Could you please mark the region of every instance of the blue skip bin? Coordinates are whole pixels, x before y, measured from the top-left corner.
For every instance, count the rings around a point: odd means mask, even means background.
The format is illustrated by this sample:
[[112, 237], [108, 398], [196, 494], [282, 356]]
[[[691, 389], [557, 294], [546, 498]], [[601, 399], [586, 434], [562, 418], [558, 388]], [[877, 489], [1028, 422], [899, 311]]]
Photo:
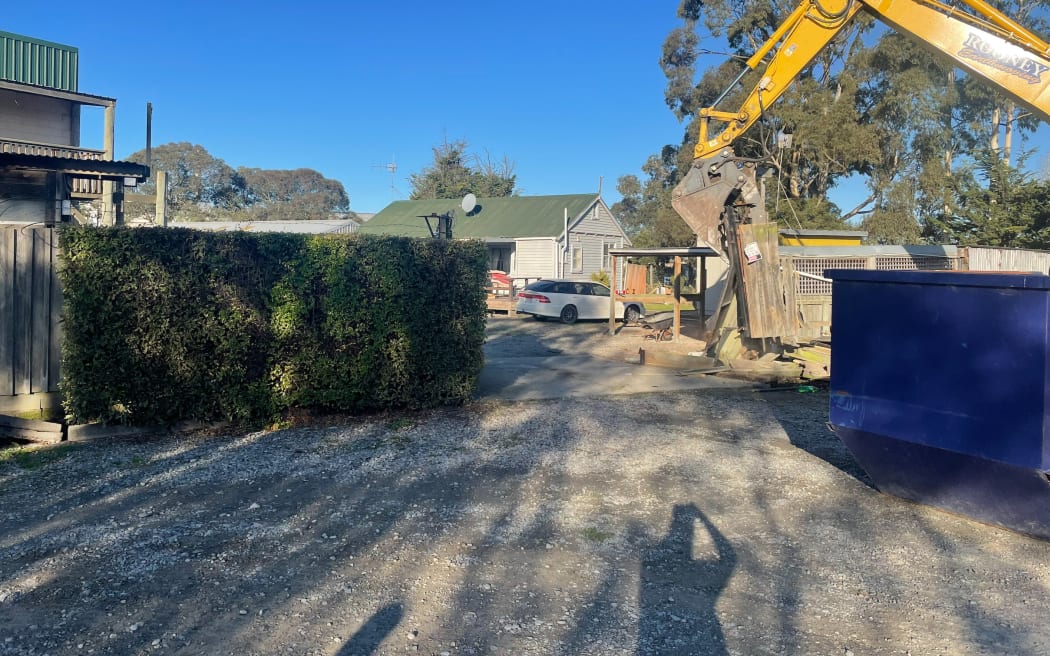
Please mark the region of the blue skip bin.
[[833, 343], [830, 424], [881, 491], [1042, 538], [1050, 538], [1050, 357], [1050, 276], [1031, 274], [901, 271], [831, 270], [825, 274], [833, 280], [832, 333]]

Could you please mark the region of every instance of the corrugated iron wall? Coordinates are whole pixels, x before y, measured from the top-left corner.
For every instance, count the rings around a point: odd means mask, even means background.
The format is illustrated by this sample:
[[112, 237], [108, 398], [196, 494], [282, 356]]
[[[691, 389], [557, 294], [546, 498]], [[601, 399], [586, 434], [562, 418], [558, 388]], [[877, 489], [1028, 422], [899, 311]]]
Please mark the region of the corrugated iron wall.
[[57, 275], [59, 252], [57, 234], [53, 229], [40, 226], [10, 224], [0, 226], [0, 397], [58, 391], [61, 339], [60, 326], [61, 290]]
[[78, 92], [78, 49], [73, 47], [0, 31], [0, 78], [14, 82], [42, 86], [72, 92]]
[[1041, 251], [986, 247], [967, 247], [966, 252], [966, 257], [970, 271], [996, 271], [1050, 273], [1050, 253]]

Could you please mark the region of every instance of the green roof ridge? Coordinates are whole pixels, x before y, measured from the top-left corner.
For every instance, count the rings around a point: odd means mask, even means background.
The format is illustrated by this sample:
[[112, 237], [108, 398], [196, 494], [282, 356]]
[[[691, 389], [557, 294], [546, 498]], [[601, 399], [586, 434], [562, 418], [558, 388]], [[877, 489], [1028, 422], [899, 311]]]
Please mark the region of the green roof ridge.
[[458, 238], [470, 238], [487, 239], [500, 238], [513, 239], [560, 236], [564, 229], [564, 210], [568, 209], [570, 222], [599, 199], [598, 193], [538, 196], [514, 196], [477, 199], [477, 208], [468, 215], [462, 210], [460, 199], [401, 200], [393, 202], [362, 225], [360, 232], [364, 234], [384, 234], [415, 237], [430, 237], [425, 216], [453, 211], [453, 237]]

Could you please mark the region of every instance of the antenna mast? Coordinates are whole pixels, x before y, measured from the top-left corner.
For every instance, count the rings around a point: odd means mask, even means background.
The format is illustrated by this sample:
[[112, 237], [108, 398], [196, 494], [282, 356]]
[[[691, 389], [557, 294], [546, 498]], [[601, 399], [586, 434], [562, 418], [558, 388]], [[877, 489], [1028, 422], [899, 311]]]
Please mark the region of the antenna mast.
[[395, 177], [397, 166], [395, 156], [392, 156], [389, 163], [377, 165], [373, 165], [373, 168], [385, 168], [390, 174], [390, 185], [391, 203], [396, 199], [396, 194]]

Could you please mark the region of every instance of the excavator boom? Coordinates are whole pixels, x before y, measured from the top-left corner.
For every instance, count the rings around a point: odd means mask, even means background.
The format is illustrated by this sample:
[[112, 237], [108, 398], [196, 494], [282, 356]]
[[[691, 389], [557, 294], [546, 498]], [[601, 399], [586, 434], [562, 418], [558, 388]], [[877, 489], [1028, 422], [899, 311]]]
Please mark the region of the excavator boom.
[[[694, 165], [674, 191], [671, 203], [695, 233], [714, 247], [719, 249], [724, 209], [731, 206], [745, 220], [757, 223], [766, 221], [761, 186], [756, 180], [754, 166], [736, 159], [731, 147], [735, 140], [753, 125], [834, 38], [843, 32], [861, 9], [933, 51], [950, 57], [959, 67], [982, 78], [1044, 119], [1050, 122], [1050, 44], [982, 0], [958, 0], [971, 11], [934, 0], [803, 0], [769, 39], [747, 62], [748, 68], [755, 71], [772, 52], [762, 76], [735, 113], [709, 107], [700, 111], [699, 139], [694, 152]], [[713, 122], [723, 127], [716, 135], [711, 133]]]

